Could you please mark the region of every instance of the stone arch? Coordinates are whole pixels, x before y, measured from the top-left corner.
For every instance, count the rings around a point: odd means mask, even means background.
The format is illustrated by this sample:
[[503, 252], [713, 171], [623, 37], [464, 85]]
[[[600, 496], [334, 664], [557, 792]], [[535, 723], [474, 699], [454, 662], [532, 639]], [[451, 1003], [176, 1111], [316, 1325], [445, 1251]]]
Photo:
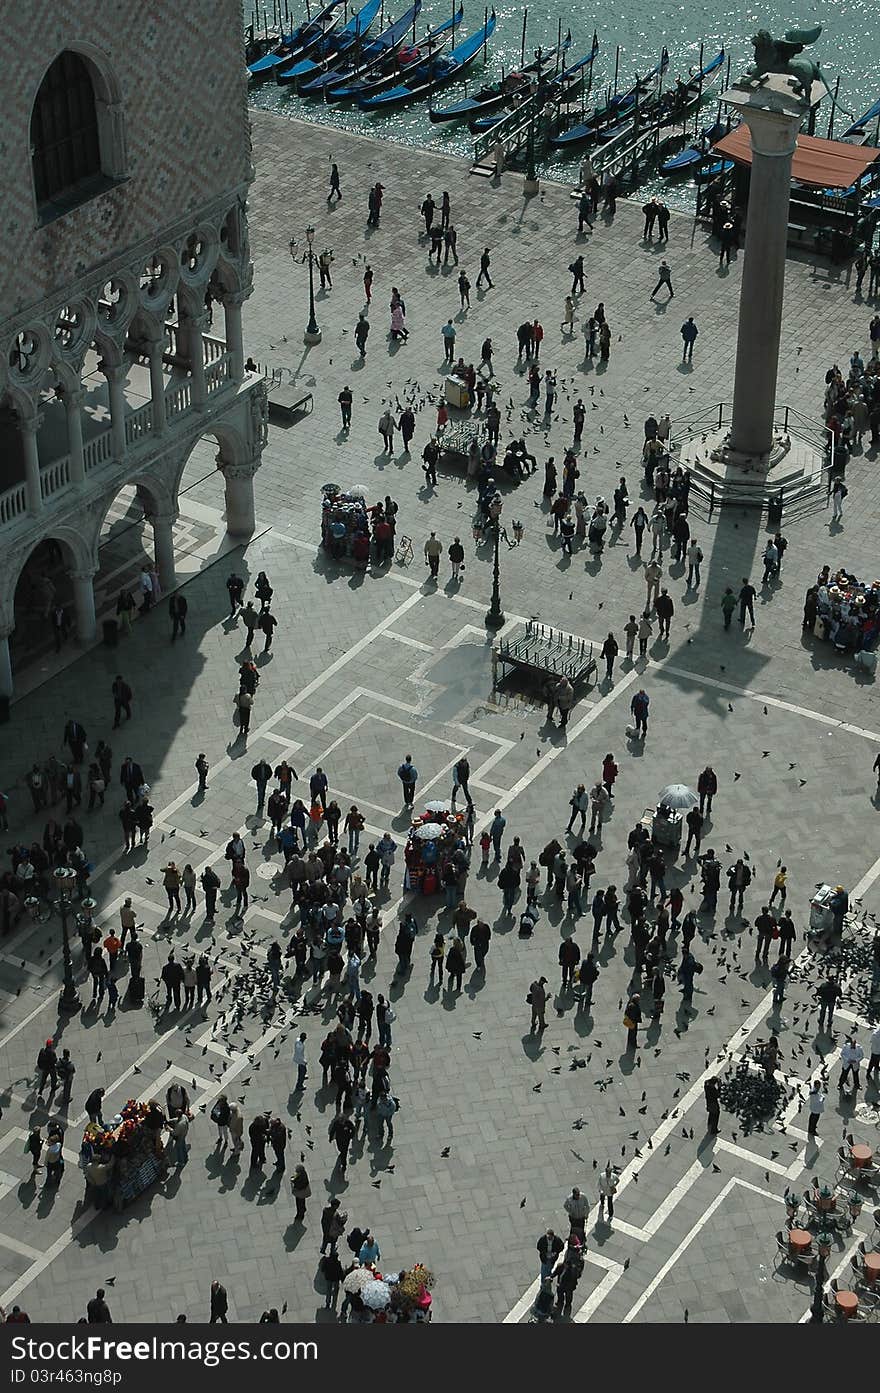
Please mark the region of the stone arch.
[[[94, 561], [87, 539], [82, 532], [67, 524], [61, 524], [9, 559], [8, 580], [0, 590], [6, 598], [6, 610], [0, 609], [0, 627], [15, 630], [17, 635], [12, 641], [13, 656], [21, 654], [23, 644], [35, 635], [23, 636], [22, 625], [44, 627], [44, 631], [37, 636], [37, 642], [50, 635], [50, 622], [47, 610], [53, 594], [66, 605], [73, 605], [67, 581], [80, 576], [92, 576]], [[43, 577], [54, 573], [51, 591], [42, 588]]]

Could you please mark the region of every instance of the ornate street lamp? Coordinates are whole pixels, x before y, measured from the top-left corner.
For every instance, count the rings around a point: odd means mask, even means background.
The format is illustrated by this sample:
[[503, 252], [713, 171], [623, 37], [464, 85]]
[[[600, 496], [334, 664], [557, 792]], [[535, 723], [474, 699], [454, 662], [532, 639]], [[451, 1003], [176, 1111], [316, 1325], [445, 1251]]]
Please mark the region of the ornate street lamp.
[[301, 257], [298, 255], [296, 239], [292, 238], [289, 244], [290, 253], [293, 260], [302, 264], [307, 263], [309, 268], [309, 318], [304, 337], [304, 342], [308, 345], [314, 345], [321, 342], [322, 334], [317, 322], [315, 308], [314, 281], [314, 267], [315, 257], [314, 246], [315, 230], [313, 226], [309, 225], [306, 230], [307, 251]]
[[62, 866], [55, 869], [53, 875], [58, 895], [57, 906], [60, 913], [62, 925], [62, 946], [64, 977], [64, 982], [59, 1002], [59, 1010], [64, 1013], [71, 1014], [79, 1010], [82, 1004], [75, 985], [68, 927], [68, 914], [71, 907], [73, 890], [76, 880], [76, 871], [71, 867]]
[[492, 520], [494, 554], [493, 559], [493, 587], [490, 607], [485, 617], [485, 626], [490, 629], [497, 630], [505, 624], [505, 616], [501, 608], [499, 558], [500, 528], [500, 514]]

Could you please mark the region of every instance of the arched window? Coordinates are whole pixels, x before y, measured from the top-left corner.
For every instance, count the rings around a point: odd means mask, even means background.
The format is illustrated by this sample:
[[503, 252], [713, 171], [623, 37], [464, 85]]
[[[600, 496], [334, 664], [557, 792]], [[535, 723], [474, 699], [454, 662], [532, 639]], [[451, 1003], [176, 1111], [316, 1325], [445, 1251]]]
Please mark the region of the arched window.
[[44, 221], [63, 212], [90, 197], [107, 183], [102, 165], [102, 143], [93, 77], [88, 62], [77, 53], [69, 50], [60, 54], [45, 73], [36, 97], [31, 119], [31, 159], [38, 214]]

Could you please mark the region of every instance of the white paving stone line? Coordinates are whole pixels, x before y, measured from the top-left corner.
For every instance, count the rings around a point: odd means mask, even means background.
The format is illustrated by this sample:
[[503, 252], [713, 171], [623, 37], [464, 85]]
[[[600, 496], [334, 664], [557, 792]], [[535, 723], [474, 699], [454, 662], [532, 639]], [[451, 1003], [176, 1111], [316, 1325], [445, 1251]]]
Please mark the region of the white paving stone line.
[[[697, 1078], [666, 1119], [661, 1122], [650, 1138], [651, 1146], [642, 1157], [632, 1159], [622, 1171], [617, 1193], [618, 1197], [649, 1160], [659, 1146], [665, 1142], [685, 1114], [701, 1095], [705, 1081], [728, 1062], [728, 1058], [737, 1056], [744, 1041], [762, 1021], [772, 1006], [772, 990], [767, 992], [735, 1034]], [[704, 1166], [697, 1160], [665, 1198], [645, 1225], [638, 1226], [615, 1220], [615, 1229], [641, 1242], [649, 1241], [669, 1216], [694, 1182], [704, 1173]], [[536, 1278], [512, 1309], [503, 1323], [517, 1323], [533, 1303], [540, 1288], [540, 1280]], [[854, 888], [852, 899], [864, 895], [880, 874], [880, 858], [878, 858]], [[594, 1311], [598, 1304], [592, 1296], [588, 1301]], [[803, 1140], [805, 1133], [790, 1129]], [[773, 1170], [774, 1166], [764, 1163], [764, 1170]], [[807, 949], [798, 958], [806, 957]], [[580, 1319], [580, 1309], [574, 1319]], [[821, 1072], [822, 1065], [815, 1072]]]

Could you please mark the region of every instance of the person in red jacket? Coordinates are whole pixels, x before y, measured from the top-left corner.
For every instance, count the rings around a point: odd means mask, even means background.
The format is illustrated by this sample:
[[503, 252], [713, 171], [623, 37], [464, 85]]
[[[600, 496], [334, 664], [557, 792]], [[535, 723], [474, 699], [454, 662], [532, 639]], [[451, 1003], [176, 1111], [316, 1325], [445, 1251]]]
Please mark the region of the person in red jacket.
[[613, 797], [613, 787], [619, 772], [619, 767], [614, 758], [613, 753], [609, 753], [604, 757], [602, 768], [602, 781], [608, 793], [609, 797]]

